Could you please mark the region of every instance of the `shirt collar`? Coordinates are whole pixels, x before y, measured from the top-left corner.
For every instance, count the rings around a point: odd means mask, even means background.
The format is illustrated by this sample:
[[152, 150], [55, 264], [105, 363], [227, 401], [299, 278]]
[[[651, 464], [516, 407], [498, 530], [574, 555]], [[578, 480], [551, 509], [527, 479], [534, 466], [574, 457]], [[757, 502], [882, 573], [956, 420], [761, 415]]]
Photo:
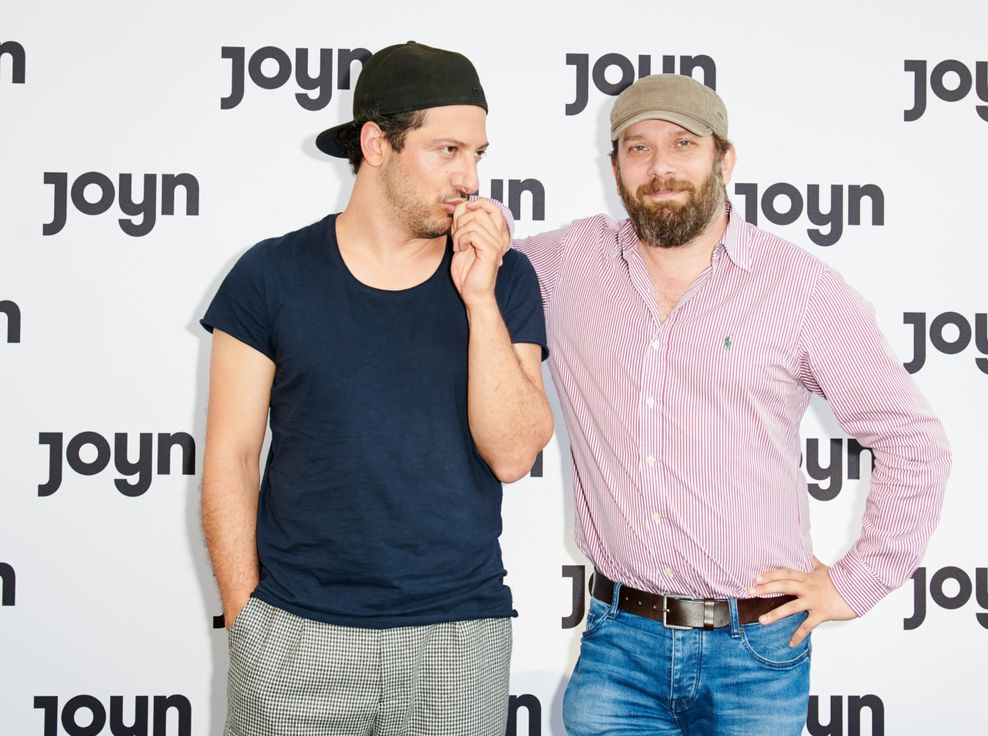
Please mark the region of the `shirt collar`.
[[[745, 235], [745, 222], [738, 211], [734, 210], [729, 200], [725, 205], [728, 222], [723, 238], [715, 247], [715, 255], [720, 248], [724, 249], [733, 263], [746, 271], [751, 271], [751, 263], [749, 243]], [[611, 258], [623, 253], [626, 259], [630, 251], [637, 251], [639, 239], [636, 231], [630, 219], [626, 218], [621, 223], [618, 234], [617, 242], [610, 253]]]
[[738, 211], [734, 210], [732, 204], [728, 201], [725, 206], [728, 219], [728, 225], [721, 243], [732, 262], [747, 272], [751, 270], [751, 258], [749, 242], [745, 235], [746, 231], [745, 222]]

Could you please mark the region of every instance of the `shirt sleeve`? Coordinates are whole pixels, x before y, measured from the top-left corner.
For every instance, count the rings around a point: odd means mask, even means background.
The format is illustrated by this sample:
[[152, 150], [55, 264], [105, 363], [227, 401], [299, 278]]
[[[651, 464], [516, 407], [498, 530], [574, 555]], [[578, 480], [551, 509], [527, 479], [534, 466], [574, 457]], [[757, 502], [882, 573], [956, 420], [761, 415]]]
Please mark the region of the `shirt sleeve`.
[[807, 388], [828, 400], [842, 428], [872, 451], [875, 461], [860, 536], [847, 553], [830, 568], [830, 576], [838, 592], [857, 614], [861, 616], [889, 592], [903, 584], [919, 565], [940, 514], [951, 458], [943, 427], [881, 334], [870, 305], [830, 269], [823, 272], [809, 301], [801, 332], [800, 378]]
[[562, 269], [567, 237], [572, 227], [564, 228], [513, 241], [512, 247], [526, 256], [531, 263], [537, 276], [542, 295], [542, 300], [546, 310], [550, 307], [554, 291]]
[[502, 272], [508, 277], [503, 280], [499, 278], [496, 288], [496, 294], [502, 316], [513, 343], [532, 343], [541, 346], [543, 362], [549, 355], [547, 343], [544, 316], [538, 281], [534, 270], [528, 259], [521, 253], [510, 251], [504, 254]]
[[224, 279], [200, 323], [209, 332], [219, 329], [263, 354], [273, 361], [275, 357], [275, 348], [270, 326], [268, 299], [264, 270], [261, 263], [262, 252], [259, 246], [254, 246], [241, 257]]

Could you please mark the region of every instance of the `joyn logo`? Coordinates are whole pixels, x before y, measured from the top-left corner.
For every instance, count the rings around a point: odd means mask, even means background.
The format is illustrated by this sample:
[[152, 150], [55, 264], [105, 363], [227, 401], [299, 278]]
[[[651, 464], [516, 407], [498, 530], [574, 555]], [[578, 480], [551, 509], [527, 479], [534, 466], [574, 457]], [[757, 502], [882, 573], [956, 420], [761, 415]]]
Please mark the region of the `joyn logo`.
[[[926, 619], [927, 611], [927, 591], [930, 598], [938, 607], [948, 610], [956, 610], [962, 608], [970, 601], [973, 593], [977, 604], [982, 611], [975, 614], [976, 619], [982, 627], [988, 629], [988, 567], [975, 567], [974, 582], [964, 569], [953, 566], [948, 566], [933, 572], [927, 588], [927, 568], [919, 567], [912, 576], [914, 584], [914, 610], [912, 615], [903, 622], [903, 630], [913, 630], [920, 627]], [[956, 586], [956, 592], [951, 594], [944, 590], [949, 581], [952, 587]]]
[[0, 335], [5, 335], [5, 342], [9, 344], [14, 343], [20, 343], [21, 339], [21, 311], [19, 307], [15, 302], [8, 300], [0, 300], [0, 314], [4, 315], [6, 319], [6, 328], [5, 332], [0, 332]]
[[[192, 736], [192, 708], [189, 699], [182, 695], [156, 696], [133, 696], [133, 704], [128, 703], [125, 709], [124, 696], [110, 696], [108, 708], [95, 695], [81, 694], [68, 699], [60, 709], [58, 696], [34, 696], [34, 708], [44, 711], [43, 736], [58, 736], [62, 733], [72, 736], [97, 736], [102, 733], [114, 736]], [[64, 731], [58, 731], [59, 721]], [[169, 720], [175, 726], [169, 729]], [[169, 711], [175, 715], [169, 718]]]
[[[962, 61], [947, 59], [936, 64], [927, 77], [928, 62], [924, 60], [904, 60], [905, 71], [914, 73], [914, 96], [913, 107], [904, 111], [904, 121], [913, 122], [922, 117], [927, 108], [927, 87], [932, 90], [935, 96], [946, 102], [957, 102], [962, 100], [974, 89], [979, 100], [988, 103], [988, 61], [979, 61], [975, 63], [975, 74]], [[988, 105], [975, 105], [975, 111], [982, 120], [988, 122]]]
[[[884, 736], [884, 702], [876, 695], [871, 694], [860, 696], [846, 696], [834, 695], [829, 697], [829, 717], [827, 723], [822, 723], [820, 712], [820, 696], [810, 695], [806, 725], [809, 736], [859, 736], [863, 733], [867, 733], [871, 736]], [[870, 728], [861, 729], [865, 710], [870, 711]], [[845, 720], [845, 701], [847, 715]]]
[[[806, 473], [814, 482], [808, 482], [807, 489], [810, 495], [818, 501], [829, 501], [835, 499], [841, 491], [845, 479], [861, 480], [861, 457], [863, 452], [871, 453], [870, 448], [863, 447], [855, 438], [830, 438], [823, 440], [816, 438], [807, 438], [804, 456]], [[829, 457], [824, 461], [821, 447], [825, 444], [829, 446]], [[873, 455], [870, 459], [871, 468], [874, 469], [875, 461]], [[818, 481], [826, 481], [825, 485]]]
[[759, 210], [769, 222], [778, 225], [789, 225], [795, 223], [805, 212], [810, 222], [817, 228], [807, 228], [806, 233], [813, 243], [820, 246], [831, 246], [839, 241], [846, 226], [860, 226], [862, 222], [862, 203], [867, 198], [870, 202], [870, 221], [872, 226], [884, 226], [884, 191], [875, 184], [857, 185], [829, 185], [829, 201], [825, 212], [820, 184], [808, 184], [804, 193], [797, 187], [788, 183], [775, 183], [763, 189], [760, 199], [758, 183], [736, 183], [734, 189], [736, 195], [744, 198], [744, 219], [757, 226]]
[[6, 61], [9, 57], [10, 73], [10, 81], [14, 84], [25, 84], [26, 55], [24, 47], [20, 43], [13, 41], [0, 42], [0, 82], [5, 77], [2, 73], [2, 69], [8, 65]]
[[570, 612], [561, 618], [561, 629], [572, 629], [579, 625], [585, 616], [587, 584], [585, 565], [562, 565], [561, 571], [564, 579], [569, 578], [571, 582], [571, 595]]
[[[967, 349], [973, 340], [976, 349], [981, 355], [973, 360], [981, 372], [988, 374], [988, 343], [988, 313], [975, 313], [973, 326], [964, 316], [956, 312], [945, 312], [934, 317], [927, 328], [928, 315], [923, 312], [906, 312], [903, 316], [905, 325], [913, 327], [913, 358], [903, 365], [910, 374], [916, 373], [924, 367], [927, 357], [927, 334], [931, 346], [940, 353], [951, 355], [959, 354]], [[956, 332], [955, 336], [949, 336], [948, 327], [951, 333]]]
[[[286, 51], [274, 46], [265, 46], [253, 52], [248, 61], [245, 47], [221, 47], [221, 58], [231, 60], [231, 75], [230, 94], [220, 100], [221, 110], [236, 108], [243, 99], [245, 91], [245, 73], [256, 87], [267, 90], [277, 89], [286, 84], [292, 75], [292, 59]], [[295, 50], [294, 72], [297, 86], [304, 91], [294, 95], [298, 104], [306, 110], [317, 111], [326, 107], [332, 98], [334, 87], [333, 81], [334, 49], [320, 49], [318, 67], [313, 74], [310, 68], [309, 49], [299, 48]], [[348, 90], [351, 85], [351, 69], [354, 62], [360, 62], [361, 68], [372, 52], [362, 48], [336, 50], [336, 76], [335, 89]], [[314, 97], [306, 92], [315, 92]]]
[[0, 563], [0, 606], [14, 606], [16, 601], [16, 575], [13, 567], [7, 563]]
[[[97, 432], [87, 431], [75, 435], [65, 446], [63, 433], [43, 432], [39, 434], [39, 444], [49, 447], [49, 474], [47, 482], [38, 486], [38, 497], [52, 496], [61, 486], [63, 477], [63, 447], [65, 460], [72, 471], [84, 476], [97, 475], [108, 466], [112, 457], [114, 466], [121, 477], [114, 479], [114, 485], [123, 496], [134, 497], [143, 495], [151, 486], [154, 449], [154, 434], [140, 433], [137, 440], [138, 450], [137, 460], [131, 460], [129, 446], [132, 442], [126, 433], [115, 433], [112, 452], [109, 440]], [[188, 432], [158, 433], [157, 438], [157, 454], [156, 475], [170, 475], [173, 448], [181, 448], [181, 475], [193, 475], [195, 471], [195, 441]], [[90, 459], [83, 459], [83, 448], [90, 448], [85, 454], [94, 456]]]
[[[133, 175], [128, 173], [119, 174], [119, 187], [116, 191], [111, 177], [99, 172], [86, 172], [75, 179], [71, 187], [71, 200], [74, 207], [80, 212], [87, 215], [99, 215], [108, 211], [117, 198], [121, 212], [131, 218], [119, 218], [118, 223], [123, 232], [134, 237], [146, 236], [154, 228], [158, 211], [158, 177], [161, 181], [161, 202], [160, 215], [175, 215], [176, 190], [180, 187], [185, 191], [185, 216], [199, 216], [199, 181], [191, 174], [143, 174], [142, 199], [135, 200], [133, 190]], [[53, 220], [43, 225], [43, 236], [55, 235], [65, 227], [69, 194], [68, 177], [67, 172], [44, 172], [44, 183], [53, 185]], [[97, 193], [95, 200], [90, 200], [86, 193], [92, 193], [95, 189]], [[141, 217], [140, 222], [134, 221], [136, 216]]]
[[[635, 67], [630, 59], [619, 53], [608, 53], [595, 60], [591, 66], [589, 53], [566, 53], [565, 64], [575, 68], [575, 99], [565, 105], [565, 115], [570, 116], [580, 114], [588, 105], [590, 80], [598, 91], [614, 97], [638, 79], [656, 72], [669, 74], [676, 73], [686, 76], [695, 76], [693, 71], [700, 70], [703, 78], [698, 80], [712, 89], [716, 89], [716, 64], [710, 56], [704, 55], [691, 56], [683, 55], [677, 57], [673, 55], [661, 55], [661, 70], [650, 55], [638, 55], [637, 76]], [[616, 81], [609, 71], [614, 67], [619, 75]]]
[[[518, 696], [509, 695], [508, 720], [505, 736], [541, 736], [542, 728], [541, 704], [538, 698], [530, 693]], [[518, 725], [519, 713], [524, 710], [527, 723], [527, 731], [520, 731]]]
[[[537, 178], [522, 179], [493, 179], [490, 183], [489, 197], [507, 205], [516, 221], [524, 220], [545, 221], [545, 206], [546, 198], [544, 185]], [[525, 193], [529, 193], [531, 206], [527, 211], [527, 217], [523, 217], [521, 195]], [[507, 200], [505, 200], [505, 187], [507, 183]]]

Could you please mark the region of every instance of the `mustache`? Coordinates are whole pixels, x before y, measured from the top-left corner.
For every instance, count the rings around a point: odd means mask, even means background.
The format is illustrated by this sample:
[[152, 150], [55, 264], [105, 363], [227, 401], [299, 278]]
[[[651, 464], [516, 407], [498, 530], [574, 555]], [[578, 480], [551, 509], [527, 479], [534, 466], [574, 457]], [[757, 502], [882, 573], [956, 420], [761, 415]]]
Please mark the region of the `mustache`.
[[666, 179], [653, 179], [646, 183], [639, 186], [636, 193], [639, 198], [649, 194], [654, 194], [667, 191], [676, 192], [683, 191], [692, 193], [696, 193], [696, 187], [689, 181], [673, 179], [668, 178]]

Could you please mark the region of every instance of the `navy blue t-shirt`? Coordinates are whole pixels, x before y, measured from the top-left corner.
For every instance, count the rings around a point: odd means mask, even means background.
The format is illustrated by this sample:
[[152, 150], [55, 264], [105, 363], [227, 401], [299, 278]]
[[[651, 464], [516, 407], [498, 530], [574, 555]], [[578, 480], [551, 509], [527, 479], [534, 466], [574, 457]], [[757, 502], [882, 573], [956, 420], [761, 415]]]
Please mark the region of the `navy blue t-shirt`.
[[[388, 291], [365, 286], [350, 273], [339, 252], [333, 214], [317, 223], [281, 237], [260, 242], [244, 254], [225, 279], [201, 322], [205, 328], [222, 330], [269, 357], [276, 365], [270, 405], [271, 446], [260, 490], [257, 531], [261, 578], [254, 595], [270, 604], [308, 618], [343, 625], [376, 628], [514, 615], [498, 540], [501, 530], [501, 485], [474, 447], [467, 419], [467, 322], [465, 308], [450, 278], [451, 244], [437, 270], [428, 280], [408, 290]], [[530, 262], [513, 249], [505, 254], [496, 285], [496, 298], [512, 341], [540, 344], [546, 356], [545, 328], [538, 283]]]

